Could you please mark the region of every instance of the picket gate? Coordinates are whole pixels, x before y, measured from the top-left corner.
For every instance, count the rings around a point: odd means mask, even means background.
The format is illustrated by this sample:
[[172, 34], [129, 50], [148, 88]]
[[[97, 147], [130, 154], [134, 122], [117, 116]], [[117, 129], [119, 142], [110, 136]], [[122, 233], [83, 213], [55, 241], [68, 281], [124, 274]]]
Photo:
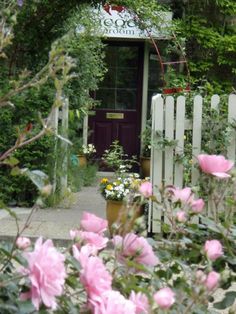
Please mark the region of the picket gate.
[[[176, 163], [174, 157], [180, 155], [184, 152], [185, 134], [185, 130], [192, 130], [192, 155], [193, 157], [191, 173], [191, 185], [195, 185], [199, 177], [199, 173], [195, 165], [197, 161], [195, 157], [201, 153], [202, 129], [202, 115], [204, 100], [202, 96], [198, 95], [193, 98], [193, 113], [192, 120], [186, 120], [186, 96], [179, 96], [176, 100], [171, 96], [163, 97], [160, 93], [152, 98], [152, 141], [154, 144], [157, 139], [157, 134], [161, 134], [162, 138], [169, 141], [176, 141], [178, 146], [168, 146], [161, 150], [153, 146], [151, 153], [151, 180], [154, 190], [154, 194], [158, 196], [159, 190], [163, 185], [173, 185], [180, 188], [183, 188], [184, 169], [182, 163]], [[160, 204], [150, 202], [149, 206], [148, 225], [148, 233], [156, 233], [161, 231], [161, 223], [166, 220]], [[236, 120], [236, 94], [231, 94], [228, 98], [228, 121], [232, 123]], [[227, 158], [231, 160], [235, 160], [236, 150], [236, 131], [232, 131], [231, 141], [227, 148]], [[211, 98], [211, 108], [219, 111], [220, 107], [220, 95], [213, 95]]]

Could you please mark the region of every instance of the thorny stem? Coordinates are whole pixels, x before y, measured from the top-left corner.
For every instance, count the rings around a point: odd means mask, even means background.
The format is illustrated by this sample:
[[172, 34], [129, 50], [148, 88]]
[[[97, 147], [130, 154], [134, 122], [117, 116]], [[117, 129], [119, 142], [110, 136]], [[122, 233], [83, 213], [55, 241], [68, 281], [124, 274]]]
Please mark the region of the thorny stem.
[[[38, 140], [40, 138], [45, 135], [45, 134], [48, 130], [48, 129], [44, 127], [40, 132], [31, 138], [23, 142], [19, 143], [17, 143], [0, 156], [0, 161], [3, 161], [5, 159], [13, 152], [17, 149], [29, 144], [33, 142], [34, 141]], [[1, 166], [1, 162], [0, 164]]]
[[15, 280], [21, 279], [25, 277], [25, 275], [17, 275], [19, 276], [12, 277], [4, 281], [0, 282], [0, 287], [4, 287], [8, 285], [8, 283], [10, 283]]
[[28, 228], [30, 220], [33, 214], [38, 207], [37, 205], [34, 205], [31, 210], [31, 211], [28, 216], [24, 225], [20, 231], [19, 225], [17, 219], [15, 219], [17, 228], [17, 233], [14, 239], [11, 251], [8, 257], [0, 270], [0, 272], [4, 269], [11, 260], [13, 256], [13, 255], [16, 245], [17, 238], [23, 233], [26, 228]]
[[6, 94], [1, 97], [0, 100], [0, 107], [2, 107], [8, 105], [8, 102], [10, 98], [18, 94], [26, 89], [33, 87], [38, 85], [43, 78], [40, 79], [40, 76], [45, 72], [48, 70], [49, 66], [50, 63], [49, 63], [39, 71], [29, 82], [15, 89], [10, 91]]

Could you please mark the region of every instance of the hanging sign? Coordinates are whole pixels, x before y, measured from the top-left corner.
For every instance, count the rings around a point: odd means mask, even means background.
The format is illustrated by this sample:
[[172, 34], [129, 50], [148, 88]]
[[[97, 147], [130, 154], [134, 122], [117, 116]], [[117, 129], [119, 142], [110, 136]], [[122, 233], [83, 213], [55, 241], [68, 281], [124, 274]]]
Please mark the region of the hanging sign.
[[139, 39], [145, 39], [151, 36], [157, 38], [168, 38], [168, 29], [170, 26], [170, 22], [172, 19], [172, 12], [157, 12], [157, 18], [160, 22], [158, 29], [154, 29], [153, 27], [149, 26], [142, 29], [140, 27], [137, 18], [124, 8], [125, 7], [119, 6], [105, 5], [104, 7], [100, 7], [98, 14], [99, 14], [99, 18], [100, 30], [103, 36], [111, 38], [116, 38]]

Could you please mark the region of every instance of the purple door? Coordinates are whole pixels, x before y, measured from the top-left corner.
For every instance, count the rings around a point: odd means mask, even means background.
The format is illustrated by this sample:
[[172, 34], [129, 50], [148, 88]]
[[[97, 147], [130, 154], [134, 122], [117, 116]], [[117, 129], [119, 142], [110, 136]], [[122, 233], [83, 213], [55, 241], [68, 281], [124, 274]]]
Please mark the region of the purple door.
[[91, 133], [90, 140], [95, 146], [97, 150], [97, 158], [100, 158], [104, 152], [114, 140], [119, 140], [125, 151], [129, 156], [134, 155], [139, 155], [140, 143], [141, 112], [142, 94], [142, 83], [143, 45], [138, 43], [124, 43], [109, 43], [106, 47], [106, 62], [108, 71], [95, 96], [96, 100], [100, 100], [101, 104], [93, 111], [93, 115], [89, 116], [89, 129]]

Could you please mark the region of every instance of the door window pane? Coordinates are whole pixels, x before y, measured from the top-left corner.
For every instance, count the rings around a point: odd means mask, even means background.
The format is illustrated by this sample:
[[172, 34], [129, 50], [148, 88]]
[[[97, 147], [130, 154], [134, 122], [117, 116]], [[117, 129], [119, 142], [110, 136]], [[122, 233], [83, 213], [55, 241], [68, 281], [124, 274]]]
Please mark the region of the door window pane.
[[96, 98], [102, 102], [100, 108], [104, 108], [118, 110], [132, 110], [136, 109], [137, 93], [138, 71], [139, 47], [131, 46], [106, 46], [106, 56], [105, 61], [106, 61], [108, 70], [103, 81], [100, 85], [100, 87], [96, 94]]

